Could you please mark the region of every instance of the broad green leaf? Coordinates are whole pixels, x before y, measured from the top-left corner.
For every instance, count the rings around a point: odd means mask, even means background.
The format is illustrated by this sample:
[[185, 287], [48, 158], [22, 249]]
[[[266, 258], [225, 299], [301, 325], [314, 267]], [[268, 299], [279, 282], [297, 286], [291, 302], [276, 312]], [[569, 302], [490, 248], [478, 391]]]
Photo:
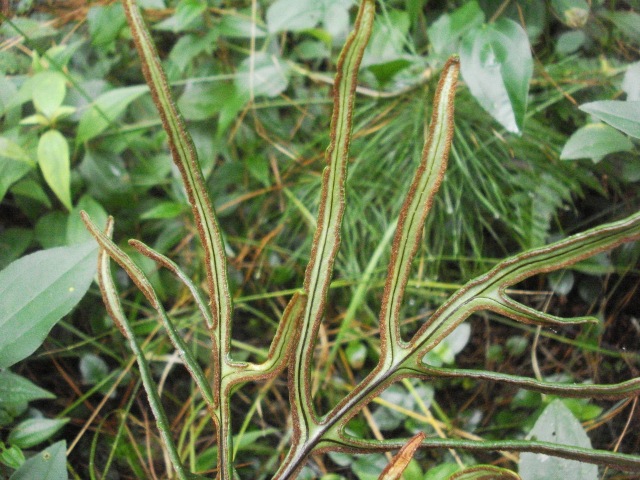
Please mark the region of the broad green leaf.
[[185, 119], [198, 121], [213, 117], [218, 114], [227, 110], [233, 110], [233, 118], [241, 109], [245, 102], [245, 96], [238, 93], [236, 88], [233, 83], [227, 82], [216, 82], [207, 84], [197, 83], [188, 83], [178, 101], [178, 107], [184, 116]]
[[277, 0], [269, 6], [266, 15], [266, 21], [269, 32], [276, 33], [283, 31], [297, 31], [310, 29], [316, 26], [322, 17], [323, 13], [321, 2], [314, 0]]
[[477, 466], [467, 468], [450, 476], [448, 480], [519, 480], [522, 478], [517, 474], [507, 469], [489, 465], [479, 465]]
[[4, 198], [5, 194], [12, 185], [26, 175], [32, 168], [29, 164], [11, 159], [3, 156], [0, 153], [0, 202]]
[[602, 12], [599, 12], [599, 14], [614, 23], [617, 28], [622, 32], [627, 39], [636, 44], [640, 44], [640, 39], [638, 33], [640, 30], [640, 15], [634, 11], [617, 11], [611, 12], [606, 11]]
[[287, 88], [289, 79], [289, 67], [280, 58], [275, 55], [270, 55], [264, 52], [258, 52], [251, 57], [246, 58], [241, 64], [238, 69], [235, 84], [239, 92], [246, 98], [263, 96], [274, 97], [280, 94]]
[[349, 17], [349, 8], [356, 2], [353, 0], [324, 0], [323, 3], [324, 8], [321, 23], [322, 27], [331, 37], [333, 44], [344, 41], [348, 34], [350, 26]]
[[32, 89], [32, 94], [33, 102], [37, 110], [47, 117], [52, 118], [57, 109], [61, 106], [66, 95], [66, 79], [62, 73], [55, 71], [45, 71], [35, 75], [30, 82]]
[[70, 164], [69, 147], [67, 141], [61, 133], [57, 130], [49, 130], [40, 137], [37, 152], [39, 165], [45, 180], [49, 186], [63, 204], [68, 210], [72, 210], [72, 205], [70, 189]]
[[108, 216], [102, 205], [88, 195], [83, 195], [71, 211], [68, 217], [66, 227], [66, 245], [73, 245], [91, 241], [93, 238], [86, 228], [80, 215], [80, 211], [86, 211], [100, 228], [105, 228]]
[[12, 445], [25, 449], [35, 446], [50, 438], [58, 432], [70, 419], [60, 419], [32, 418], [20, 422], [10, 433], [8, 437], [8, 442]]
[[12, 227], [0, 232], [0, 270], [6, 267], [11, 262], [19, 257], [29, 246], [33, 237], [33, 231], [29, 229], [16, 227]]
[[35, 236], [36, 240], [42, 247], [46, 249], [63, 246], [66, 244], [66, 235], [68, 219], [68, 215], [61, 211], [54, 211], [44, 215], [38, 219], [35, 228]]
[[83, 383], [89, 385], [95, 385], [104, 379], [109, 373], [109, 368], [105, 361], [100, 357], [92, 353], [83, 354], [79, 363], [79, 367]]
[[23, 196], [37, 201], [49, 209], [53, 208], [51, 202], [41, 183], [37, 182], [31, 178], [23, 178], [13, 185], [10, 190], [13, 195]]
[[563, 55], [567, 55], [571, 54], [575, 52], [584, 45], [587, 40], [586, 34], [581, 30], [575, 31], [570, 31], [562, 33], [559, 37], [556, 46], [556, 53]]
[[597, 101], [581, 105], [580, 109], [588, 113], [605, 122], [615, 128], [635, 138], [640, 139], [640, 100], [634, 101]]
[[41, 399], [54, 399], [55, 395], [39, 387], [26, 378], [6, 370], [7, 371], [0, 371], [0, 417], [9, 418], [13, 418], [24, 412], [27, 408], [30, 401]]
[[623, 80], [621, 87], [627, 94], [626, 101], [640, 101], [640, 61], [632, 64], [628, 67]]
[[155, 206], [144, 212], [140, 215], [140, 219], [145, 220], [174, 218], [185, 212], [186, 209], [184, 204], [170, 201], [162, 202], [155, 205]]
[[14, 446], [6, 447], [4, 443], [0, 442], [0, 463], [1, 463], [13, 469], [18, 469], [26, 461], [24, 454], [20, 448]]
[[148, 90], [147, 85], [140, 85], [138, 86], [126, 87], [115, 89], [100, 95], [89, 109], [82, 116], [79, 123], [76, 139], [76, 143], [80, 144], [94, 138], [108, 128], [113, 121], [124, 112], [128, 105]]
[[571, 28], [582, 28], [587, 22], [590, 10], [590, 4], [585, 0], [552, 0], [551, 4], [557, 15], [565, 24]]
[[423, 359], [424, 362], [430, 365], [441, 366], [444, 364], [453, 364], [455, 361], [455, 357], [467, 344], [470, 338], [471, 332], [471, 326], [467, 323], [462, 323], [445, 338], [434, 348], [427, 353]]
[[66, 441], [60, 441], [48, 447], [27, 460], [18, 470], [13, 473], [9, 480], [67, 480], [66, 459]]
[[477, 2], [475, 0], [467, 2], [462, 6], [449, 14], [443, 14], [429, 27], [428, 32], [430, 43], [434, 53], [439, 56], [444, 58], [458, 51], [458, 43], [461, 37], [468, 32], [482, 25], [486, 19], [484, 13], [480, 8]]
[[632, 151], [633, 145], [627, 137], [615, 129], [603, 123], [588, 124], [573, 133], [565, 145], [560, 155], [560, 159], [567, 160], [590, 158], [595, 162], [600, 161], [605, 155], [616, 152], [625, 151]]
[[94, 241], [71, 247], [61, 247], [37, 252], [26, 256], [14, 262], [0, 272], [0, 331], [4, 332], [0, 338], [0, 368], [6, 368], [32, 354], [41, 344], [53, 326], [77, 304], [88, 290], [96, 270], [96, 259], [97, 247]]
[[234, 38], [263, 38], [268, 34], [264, 26], [260, 24], [255, 24], [252, 22], [250, 9], [240, 9], [230, 14], [224, 14], [221, 19], [218, 29], [219, 35]]
[[461, 62], [461, 73], [472, 94], [485, 110], [489, 113], [507, 130], [514, 133], [522, 133], [527, 104], [529, 85], [533, 70], [533, 64], [528, 37], [520, 25], [510, 19], [502, 18], [493, 23], [475, 30], [467, 35], [462, 42], [460, 54]]
[[405, 58], [406, 37], [408, 33], [410, 24], [410, 20], [406, 12], [398, 11], [391, 11], [387, 18], [377, 18], [374, 23], [374, 27], [363, 57], [361, 67], [368, 67], [372, 65], [379, 65], [399, 60]]
[[219, 34], [218, 29], [210, 29], [205, 35], [189, 34], [180, 37], [170, 52], [169, 57], [172, 62], [177, 65], [180, 71], [183, 72], [194, 57], [204, 52], [211, 54]]
[[5, 137], [0, 137], [0, 202], [1, 202], [10, 186], [26, 175], [36, 164], [22, 148], [21, 146]]
[[23, 148], [21, 146], [9, 139], [4, 137], [0, 137], [0, 157], [6, 158], [21, 162], [31, 167], [35, 167], [36, 164]]
[[207, 0], [180, 0], [176, 7], [174, 15], [155, 25], [155, 29], [160, 30], [169, 30], [175, 32], [183, 31], [193, 26], [196, 20], [201, 19], [207, 7]]
[[441, 464], [429, 469], [422, 480], [448, 480], [452, 474], [460, 470], [460, 466], [454, 463], [443, 463]]
[[93, 46], [100, 48], [106, 47], [117, 39], [121, 31], [126, 25], [126, 20], [123, 8], [120, 2], [116, 2], [105, 6], [96, 6], [91, 8], [87, 14], [87, 21], [91, 38], [91, 42]]
[[[555, 400], [546, 407], [530, 432], [529, 436], [539, 441], [543, 441], [565, 445], [587, 448], [591, 448], [591, 443], [588, 436], [579, 422], [561, 400]], [[520, 457], [519, 472], [522, 480], [596, 480], [598, 476], [597, 466], [580, 462], [558, 458], [540, 454], [522, 453]]]

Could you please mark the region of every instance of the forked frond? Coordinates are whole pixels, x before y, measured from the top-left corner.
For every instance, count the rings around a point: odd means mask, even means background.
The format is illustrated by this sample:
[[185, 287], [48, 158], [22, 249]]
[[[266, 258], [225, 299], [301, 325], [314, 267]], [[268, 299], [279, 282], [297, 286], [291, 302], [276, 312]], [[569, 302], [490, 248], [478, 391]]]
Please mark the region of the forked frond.
[[186, 344], [167, 315], [156, 293], [147, 277], [137, 265], [107, 236], [98, 229], [85, 211], [81, 212], [82, 219], [90, 233], [94, 236], [100, 247], [110, 257], [120, 265], [160, 316], [163, 325], [171, 341], [195, 382], [209, 408], [214, 409], [214, 401], [212, 392], [205, 375]]

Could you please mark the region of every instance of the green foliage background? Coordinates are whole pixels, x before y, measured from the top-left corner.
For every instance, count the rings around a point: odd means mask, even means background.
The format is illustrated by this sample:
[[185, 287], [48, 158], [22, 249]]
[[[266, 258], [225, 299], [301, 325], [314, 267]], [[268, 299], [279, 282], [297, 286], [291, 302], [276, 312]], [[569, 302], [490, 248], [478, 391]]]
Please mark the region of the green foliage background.
[[[316, 376], [323, 403], [333, 405], [351, 382], [375, 362], [377, 312], [389, 249], [377, 253], [376, 246], [387, 237], [420, 150], [436, 76], [449, 53], [471, 51], [472, 32], [499, 36], [501, 22], [520, 24], [532, 49], [532, 77], [524, 97], [505, 79], [507, 104], [515, 106], [512, 125], [486, 107], [496, 98], [476, 93], [469, 73], [456, 101], [456, 130], [449, 170], [428, 223], [406, 301], [406, 335], [456, 287], [505, 255], [541, 245], [584, 228], [637, 211], [640, 164], [637, 135], [600, 124], [577, 106], [601, 100], [640, 101], [639, 13], [635, 2], [456, 2], [380, 1], [378, 20], [361, 72], [342, 246], [331, 294], [332, 311], [319, 348], [319, 357], [335, 356], [335, 365]], [[337, 54], [349, 30], [353, 8], [351, 0], [291, 1], [140, 0], [194, 141], [226, 236], [236, 310], [236, 357], [260, 359], [265, 355], [265, 332], [273, 330], [288, 294], [300, 284], [312, 237], [331, 105], [330, 88]], [[0, 31], [0, 269], [32, 251], [79, 244], [90, 239], [77, 215], [83, 209], [104, 223], [108, 214], [117, 218], [115, 239], [143, 266], [203, 362], [207, 363], [206, 337], [182, 286], [125, 244], [133, 236], [175, 259], [196, 280], [204, 275], [187, 202], [173, 165], [118, 2], [71, 0], [50, 3], [23, 1], [9, 2]], [[106, 478], [146, 477], [165, 468], [157, 454], [149, 461], [141, 439], [148, 435], [151, 452], [158, 448], [135, 375], [128, 375], [132, 355], [105, 314], [95, 286], [76, 309], [56, 326], [41, 350], [11, 369], [58, 396], [36, 404], [46, 416], [73, 420], [50, 434], [74, 444], [68, 462], [82, 479], [102, 471]], [[599, 314], [603, 325], [569, 332], [570, 340], [483, 318], [442, 346], [437, 363], [557, 376], [613, 382], [639, 375], [640, 363], [637, 295], [639, 246], [631, 244], [565, 272], [522, 285], [522, 296], [533, 305], [548, 304], [549, 311]], [[428, 385], [416, 381], [384, 395], [413, 413], [431, 405], [441, 426], [491, 438], [526, 434], [549, 399], [538, 395], [461, 383]], [[147, 341], [171, 411], [188, 422], [176, 435], [196, 470], [205, 471], [215, 464], [210, 424], [199, 417], [199, 404], [188, 377], [178, 367], [153, 315], [124, 275], [117, 278], [137, 316], [137, 333]], [[287, 426], [282, 384], [275, 382], [259, 391], [259, 401], [238, 408], [239, 454], [244, 478], [261, 478], [277, 466], [280, 439], [273, 433]], [[640, 439], [633, 425], [622, 435], [626, 421], [624, 405], [566, 401], [575, 416], [595, 427], [607, 421], [608, 433], [599, 428], [591, 438], [598, 447], [611, 448], [621, 437], [624, 452], [638, 452]], [[331, 470], [364, 479], [371, 461], [330, 456], [309, 467], [309, 475]], [[424, 422], [380, 406], [372, 414], [381, 431], [425, 429]], [[452, 457], [419, 456], [414, 468], [421, 473], [434, 462], [445, 466]], [[6, 428], [38, 413], [20, 411], [3, 421]], [[359, 416], [352, 429], [371, 436], [369, 420]], [[539, 340], [543, 353], [537, 361], [529, 356], [531, 345]], [[582, 145], [595, 138], [599, 141], [587, 151]]]

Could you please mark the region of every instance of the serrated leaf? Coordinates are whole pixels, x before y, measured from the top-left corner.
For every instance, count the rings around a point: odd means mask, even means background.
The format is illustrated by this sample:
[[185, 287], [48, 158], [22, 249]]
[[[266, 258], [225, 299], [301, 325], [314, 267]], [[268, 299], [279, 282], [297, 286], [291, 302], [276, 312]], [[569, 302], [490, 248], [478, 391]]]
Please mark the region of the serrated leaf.
[[252, 57], [246, 58], [241, 64], [238, 69], [235, 84], [238, 90], [245, 98], [262, 96], [273, 97], [277, 96], [287, 88], [289, 79], [289, 68], [280, 58], [275, 55], [270, 55], [264, 52], [258, 52]]
[[633, 149], [633, 145], [628, 138], [613, 128], [603, 123], [588, 124], [573, 133], [565, 145], [560, 155], [560, 159], [567, 160], [590, 158], [595, 162], [599, 161], [607, 154], [623, 151], [629, 151]]
[[62, 247], [45, 250], [28, 255], [14, 262], [0, 272], [0, 329], [3, 333], [0, 337], [0, 368], [6, 368], [27, 357], [39, 347], [53, 326], [77, 304], [88, 290], [96, 270], [97, 245], [93, 241], [72, 247]]
[[640, 139], [640, 101], [597, 101], [581, 105], [580, 109], [594, 116], [615, 128], [635, 138]]
[[[591, 448], [591, 443], [585, 431], [579, 422], [561, 400], [555, 400], [547, 406], [536, 422], [529, 435], [537, 440], [566, 445]], [[596, 480], [598, 476], [598, 469], [595, 465], [538, 454], [522, 453], [520, 457], [519, 472], [522, 480]]]
[[76, 143], [80, 144], [89, 140], [95, 137], [107, 129], [112, 122], [125, 111], [128, 105], [148, 90], [147, 85], [140, 85], [138, 86], [126, 87], [115, 89], [100, 95], [89, 109], [82, 116], [79, 123], [76, 139]]
[[57, 130], [49, 130], [40, 137], [37, 152], [39, 165], [45, 180], [49, 186], [63, 204], [68, 210], [72, 210], [72, 205], [70, 189], [70, 164], [69, 147], [67, 142], [63, 135]]
[[30, 448], [39, 444], [55, 435], [70, 419], [57, 419], [35, 418], [25, 420], [19, 423], [10, 433], [8, 437], [8, 442], [12, 445], [17, 446], [23, 449]]
[[31, 480], [35, 479], [42, 480], [59, 480], [67, 478], [66, 465], [66, 441], [61, 441], [54, 444], [30, 458], [16, 471], [12, 475], [9, 480]]
[[463, 39], [460, 52], [461, 64], [461, 73], [472, 94], [485, 110], [510, 132], [521, 134], [526, 110], [529, 85], [533, 70], [533, 63], [528, 36], [519, 24], [507, 18], [502, 18], [493, 23], [473, 31]]
[[32, 78], [30, 82], [32, 89], [32, 98], [36, 109], [48, 118], [52, 118], [54, 114], [62, 104], [66, 95], [66, 79], [61, 73], [54, 71], [45, 71], [37, 74]]

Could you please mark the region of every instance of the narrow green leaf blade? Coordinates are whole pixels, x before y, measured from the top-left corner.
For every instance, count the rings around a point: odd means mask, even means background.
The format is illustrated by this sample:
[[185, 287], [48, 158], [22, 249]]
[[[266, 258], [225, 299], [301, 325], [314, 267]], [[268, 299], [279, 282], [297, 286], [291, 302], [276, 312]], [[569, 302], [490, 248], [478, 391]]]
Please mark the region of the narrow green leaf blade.
[[395, 349], [403, 343], [399, 333], [399, 316], [401, 304], [409, 277], [412, 261], [418, 249], [423, 233], [423, 226], [435, 196], [443, 179], [447, 164], [453, 133], [454, 101], [460, 64], [458, 57], [453, 56], [445, 65], [435, 95], [433, 112], [427, 138], [423, 148], [422, 159], [400, 213], [398, 224], [392, 248], [392, 254], [388, 269], [380, 315], [381, 335], [381, 360], [392, 362]]
[[635, 138], [640, 139], [640, 101], [615, 101], [598, 101], [584, 104], [580, 106], [580, 109], [590, 114], [607, 123], [613, 127]]
[[39, 166], [47, 183], [59, 199], [68, 210], [72, 209], [71, 195], [70, 190], [70, 159], [68, 143], [62, 134], [57, 130], [49, 130], [39, 138], [37, 153]]
[[53, 326], [77, 304], [88, 290], [96, 270], [96, 261], [97, 249], [94, 241], [71, 247], [62, 247], [45, 250], [28, 255], [12, 263], [0, 273], [0, 331], [4, 332], [0, 337], [0, 368], [6, 368], [27, 357], [39, 347]]

